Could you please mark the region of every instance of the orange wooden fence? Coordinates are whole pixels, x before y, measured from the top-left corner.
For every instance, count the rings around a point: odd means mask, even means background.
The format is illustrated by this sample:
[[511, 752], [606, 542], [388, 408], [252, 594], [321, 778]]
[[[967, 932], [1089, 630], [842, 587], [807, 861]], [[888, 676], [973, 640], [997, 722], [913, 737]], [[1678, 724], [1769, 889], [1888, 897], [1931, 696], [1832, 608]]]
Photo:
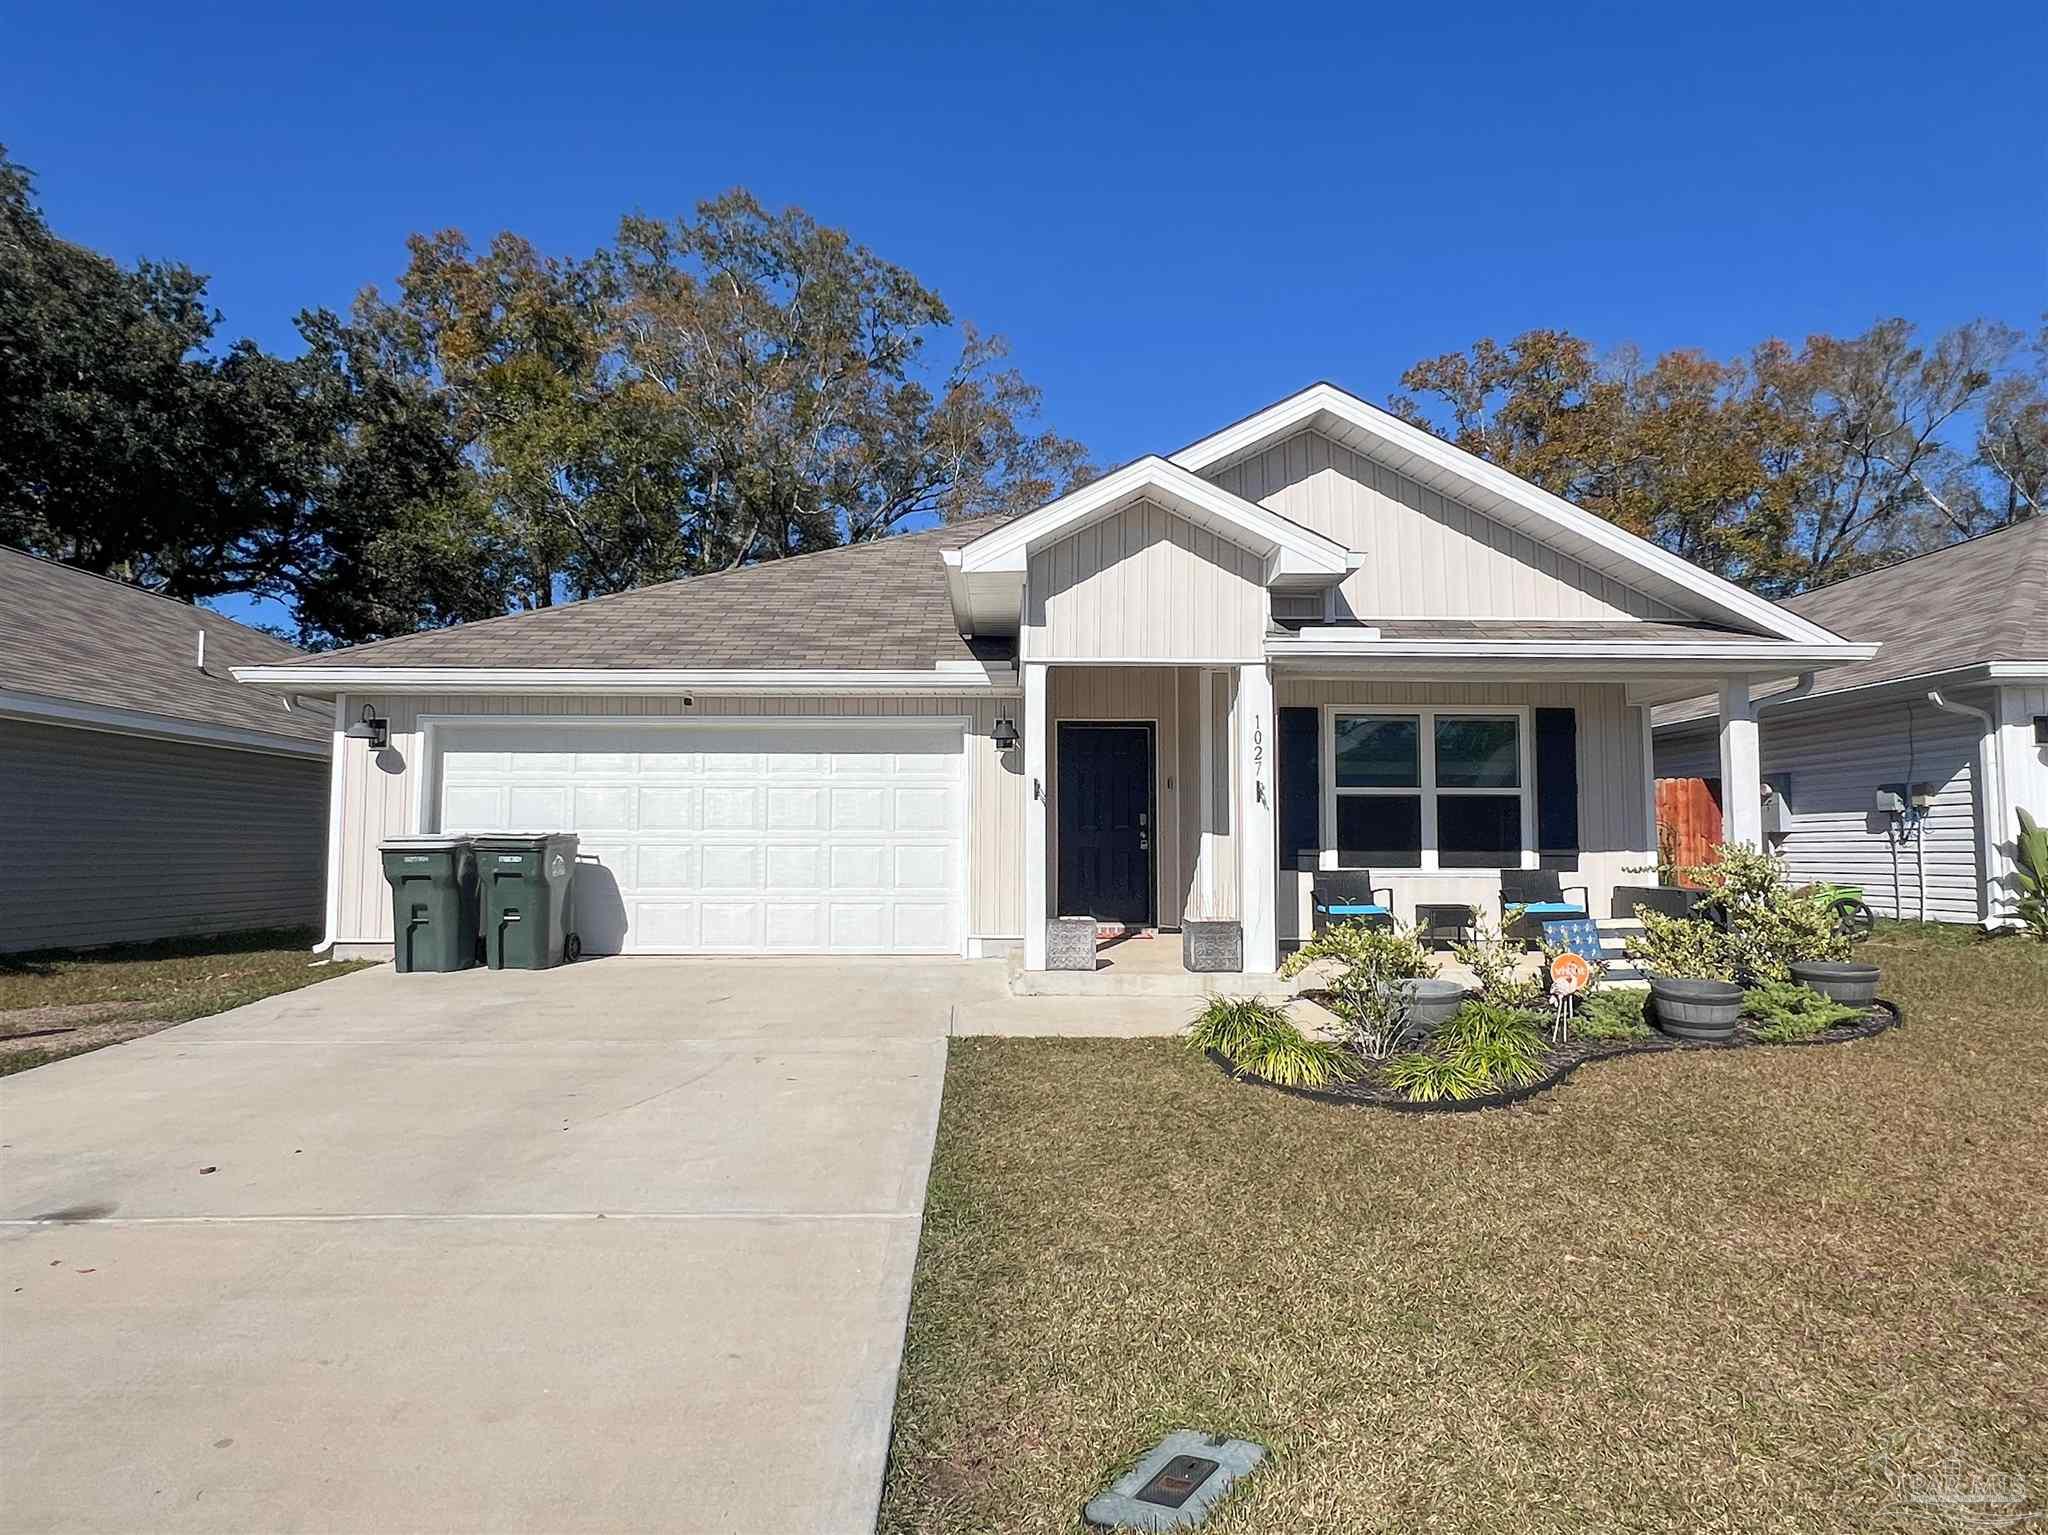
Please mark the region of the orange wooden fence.
[[1694, 778], [1659, 778], [1656, 783], [1656, 806], [1660, 861], [1667, 857], [1679, 870], [1709, 863], [1711, 849], [1722, 840], [1722, 817], [1718, 779]]

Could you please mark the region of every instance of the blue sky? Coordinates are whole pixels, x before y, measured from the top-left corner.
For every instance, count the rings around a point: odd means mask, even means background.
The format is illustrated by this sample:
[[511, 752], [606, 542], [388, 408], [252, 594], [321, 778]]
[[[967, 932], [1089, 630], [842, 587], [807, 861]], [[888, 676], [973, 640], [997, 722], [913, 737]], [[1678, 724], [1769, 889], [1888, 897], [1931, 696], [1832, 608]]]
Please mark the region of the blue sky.
[[506, 226], [555, 251], [589, 251], [629, 208], [669, 215], [736, 183], [840, 226], [935, 286], [960, 315], [1011, 337], [1018, 365], [1046, 391], [1048, 420], [1109, 462], [1175, 446], [1320, 376], [1382, 400], [1412, 360], [1539, 325], [1570, 328], [1599, 343], [1736, 351], [1767, 335], [1856, 330], [1894, 313], [1935, 329], [1980, 314], [2031, 325], [2048, 302], [2048, 128], [2039, 104], [2048, 7], [1857, 5], [1545, 8], [1473, 0], [1463, 6], [1033, 7], [537, 6], [35, 6], [14, 0], [0, 59], [0, 137], [39, 174], [42, 200], [60, 232], [120, 257], [175, 257], [211, 274], [225, 334], [290, 347], [292, 314], [394, 277], [408, 232], [454, 225], [479, 240]]

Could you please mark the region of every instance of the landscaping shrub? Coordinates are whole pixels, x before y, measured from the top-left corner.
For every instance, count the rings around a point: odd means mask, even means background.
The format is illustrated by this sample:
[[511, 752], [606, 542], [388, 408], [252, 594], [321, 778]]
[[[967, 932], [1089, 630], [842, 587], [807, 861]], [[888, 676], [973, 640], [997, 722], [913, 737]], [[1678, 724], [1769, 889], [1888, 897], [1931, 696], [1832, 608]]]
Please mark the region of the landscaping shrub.
[[1395, 988], [1399, 981], [1433, 976], [1436, 969], [1428, 953], [1412, 932], [1396, 928], [1375, 928], [1357, 920], [1333, 924], [1312, 938], [1285, 961], [1281, 974], [1291, 976], [1318, 959], [1335, 959], [1341, 967], [1329, 984], [1326, 1005], [1339, 1021], [1345, 1042], [1363, 1054], [1376, 1057], [1387, 1054], [1401, 1023], [1405, 1002]]
[[1829, 1028], [1861, 1019], [1862, 1010], [1839, 1003], [1806, 986], [1790, 983], [1772, 983], [1749, 990], [1743, 1000], [1743, 1011], [1752, 1021], [1751, 1036], [1762, 1042], [1785, 1042], [1811, 1038]]
[[1646, 1019], [1647, 991], [1606, 987], [1596, 991], [1582, 1002], [1579, 1009], [1576, 1027], [1581, 1037], [1593, 1040], [1637, 1040], [1650, 1038], [1653, 1032]]
[[1662, 979], [1728, 980], [1732, 977], [1737, 959], [1726, 934], [1714, 923], [1695, 917], [1674, 917], [1644, 907], [1639, 914], [1645, 933], [1625, 938], [1624, 952], [1647, 973]]
[[1216, 1051], [1231, 1063], [1235, 1075], [1254, 1075], [1281, 1086], [1320, 1088], [1355, 1079], [1361, 1069], [1355, 1055], [1337, 1045], [1305, 1036], [1280, 1007], [1258, 999], [1218, 997], [1210, 1001], [1192, 1023], [1185, 1044], [1196, 1052]]
[[1490, 1004], [1482, 1000], [1469, 1002], [1441, 1027], [1426, 1048], [1393, 1058], [1382, 1071], [1382, 1080], [1414, 1101], [1467, 1100], [1539, 1080], [1548, 1061], [1547, 1015], [1530, 1009]]
[[2016, 839], [2015, 880], [2020, 892], [2017, 908], [2019, 917], [2029, 933], [2038, 939], [2048, 943], [2048, 828], [2041, 827], [2025, 809], [2018, 809], [2020, 832]]
[[1687, 872], [1705, 891], [1699, 908], [1721, 922], [1733, 964], [1733, 978], [1751, 986], [1790, 979], [1790, 964], [1795, 961], [1836, 961], [1848, 958], [1853, 948], [1833, 906], [1817, 891], [1790, 885], [1782, 858], [1739, 843], [1723, 843], [1717, 850], [1717, 861]]
[[1521, 944], [1507, 939], [1501, 927], [1480, 916], [1475, 921], [1472, 938], [1453, 947], [1456, 958], [1471, 970], [1478, 984], [1479, 999], [1497, 1007], [1527, 1007], [1541, 1005], [1546, 995], [1546, 982], [1539, 976], [1522, 973], [1520, 968], [1526, 952]]

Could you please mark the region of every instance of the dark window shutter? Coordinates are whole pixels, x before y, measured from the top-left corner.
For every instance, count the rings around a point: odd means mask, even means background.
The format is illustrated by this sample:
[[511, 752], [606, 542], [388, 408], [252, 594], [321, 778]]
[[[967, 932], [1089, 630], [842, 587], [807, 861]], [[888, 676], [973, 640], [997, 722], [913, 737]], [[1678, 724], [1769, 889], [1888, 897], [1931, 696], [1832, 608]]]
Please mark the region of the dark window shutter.
[[1298, 869], [1301, 853], [1314, 854], [1320, 847], [1320, 757], [1319, 740], [1320, 710], [1312, 707], [1290, 707], [1277, 710], [1279, 740], [1277, 757], [1279, 856], [1281, 869]]
[[1569, 708], [1538, 708], [1534, 712], [1538, 847], [1541, 854], [1577, 854], [1580, 849], [1576, 711]]

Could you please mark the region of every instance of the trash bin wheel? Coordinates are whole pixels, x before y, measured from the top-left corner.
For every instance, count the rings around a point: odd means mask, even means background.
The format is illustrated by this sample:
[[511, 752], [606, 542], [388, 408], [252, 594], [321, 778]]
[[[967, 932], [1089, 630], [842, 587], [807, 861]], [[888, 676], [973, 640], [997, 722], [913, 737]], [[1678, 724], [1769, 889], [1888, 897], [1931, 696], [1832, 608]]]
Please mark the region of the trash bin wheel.
[[572, 932], [566, 935], [565, 944], [565, 960], [571, 962], [580, 958], [582, 950], [580, 936]]

